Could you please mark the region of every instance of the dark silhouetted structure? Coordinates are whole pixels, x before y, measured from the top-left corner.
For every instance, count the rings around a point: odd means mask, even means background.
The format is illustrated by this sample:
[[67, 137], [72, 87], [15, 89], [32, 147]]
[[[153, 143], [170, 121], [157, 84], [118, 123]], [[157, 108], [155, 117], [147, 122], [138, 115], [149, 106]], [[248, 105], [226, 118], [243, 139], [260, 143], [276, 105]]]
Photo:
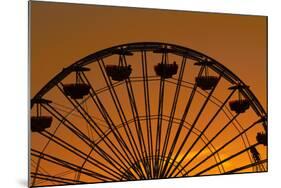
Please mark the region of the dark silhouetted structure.
[[107, 65], [106, 68], [106, 72], [108, 76], [112, 78], [112, 80], [117, 81], [122, 81], [129, 78], [130, 75], [132, 71], [131, 65], [126, 66], [122, 65]]
[[40, 99], [35, 101], [36, 105], [36, 116], [32, 116], [31, 119], [31, 131], [34, 132], [41, 132], [48, 128], [50, 128], [51, 124], [53, 119], [52, 116], [46, 116], [42, 115], [42, 105], [51, 103], [51, 101], [43, 99]]
[[256, 139], [258, 143], [263, 144], [265, 146], [267, 146], [268, 142], [267, 141], [268, 139], [266, 134], [261, 132], [257, 133]]
[[73, 70], [76, 72], [76, 79], [75, 83], [68, 84], [64, 84], [63, 87], [63, 89], [66, 95], [71, 97], [73, 99], [81, 99], [85, 96], [89, 94], [90, 90], [90, 86], [88, 84], [84, 83], [83, 82], [81, 77], [81, 73], [85, 71], [89, 71], [90, 69], [82, 67], [78, 67]]
[[[31, 123], [32, 136], [43, 141], [32, 145], [31, 149], [32, 165], [31, 170], [32, 186], [59, 185], [65, 185], [94, 182], [137, 180], [206, 175], [215, 174], [225, 174], [266, 171], [267, 156], [264, 151], [259, 153], [261, 147], [267, 146], [267, 114], [255, 96], [246, 84], [222, 64], [209, 56], [188, 48], [172, 44], [153, 42], [142, 42], [120, 45], [98, 51], [79, 60], [63, 70], [46, 84], [34, 97], [31, 101], [32, 112]], [[229, 169], [224, 166], [229, 160], [234, 168]], [[41, 114], [41, 106], [47, 114]], [[246, 162], [234, 163], [240, 159]], [[53, 171], [48, 172], [49, 169], [57, 169]], [[252, 122], [244, 121], [248, 118]], [[51, 126], [52, 122], [58, 126]], [[222, 153], [228, 156], [221, 157]], [[233, 95], [238, 93], [238, 97]]]
[[250, 101], [249, 100], [245, 98], [246, 99], [243, 99], [243, 95], [242, 93], [243, 89], [248, 88], [250, 87], [243, 85], [240, 83], [238, 85], [230, 87], [229, 89], [232, 90], [238, 90], [238, 98], [237, 100], [233, 100], [229, 102], [230, 109], [233, 111], [234, 111], [239, 114], [240, 113], [244, 113], [248, 108], [249, 110], [250, 105]]
[[154, 67], [154, 69], [157, 75], [163, 78], [170, 78], [177, 73], [178, 68], [178, 64], [177, 66], [176, 62], [173, 62], [173, 64], [169, 64], [159, 63]]
[[131, 65], [127, 65], [126, 58], [126, 56], [132, 56], [133, 54], [133, 53], [128, 51], [121, 48], [122, 49], [117, 49], [113, 50], [113, 54], [115, 54], [119, 55], [119, 61], [118, 65], [106, 65], [105, 68], [106, 73], [112, 80], [117, 81], [122, 81], [129, 78], [130, 75], [132, 71]]

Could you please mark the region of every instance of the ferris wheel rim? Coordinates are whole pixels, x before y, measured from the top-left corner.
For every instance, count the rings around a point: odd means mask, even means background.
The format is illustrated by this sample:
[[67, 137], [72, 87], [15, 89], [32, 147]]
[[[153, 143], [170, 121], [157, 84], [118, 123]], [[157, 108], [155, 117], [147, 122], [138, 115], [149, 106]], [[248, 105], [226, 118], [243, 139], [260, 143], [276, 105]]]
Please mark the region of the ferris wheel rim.
[[[59, 84], [67, 76], [77, 68], [85, 67], [92, 63], [98, 62], [99, 59], [96, 56], [100, 55], [101, 60], [105, 58], [116, 54], [105, 53], [106, 50], [112, 50], [122, 48], [129, 51], [142, 53], [145, 51], [152, 51], [154, 50], [148, 49], [149, 45], [154, 45], [153, 48], [165, 46], [184, 49], [193, 53], [198, 53], [198, 60], [206, 59], [211, 61], [216, 65], [210, 68], [216, 72], [222, 68], [224, 71], [219, 73], [231, 72], [230, 77], [228, 77], [227, 82], [231, 78], [232, 74], [234, 75], [232, 82], [230, 81], [231, 84], [235, 83], [236, 84], [240, 84], [246, 86], [246, 84], [228, 69], [223, 65], [218, 62], [214, 59], [206, 55], [191, 49], [176, 45], [172, 44], [155, 42], [144, 42], [142, 43], [132, 43], [119, 45], [109, 48], [104, 49], [89, 55], [77, 61], [66, 68], [65, 68], [59, 73], [51, 80], [35, 95], [31, 101], [31, 109], [34, 103], [44, 101], [48, 103], [49, 102], [42, 97], [51, 90], [56, 84], [56, 80]], [[266, 118], [266, 114], [264, 110], [259, 102], [249, 88], [245, 87], [245, 93], [246, 97], [250, 97], [253, 96], [253, 98], [248, 98], [246, 99], [250, 99], [258, 110], [259, 113], [256, 113], [258, 116]], [[109, 55], [105, 57], [101, 53]], [[267, 123], [267, 119], [263, 119], [264, 122]], [[179, 55], [178, 53], [174, 55]], [[134, 49], [135, 51], [131, 50]]]
[[[135, 51], [139, 51], [141, 50], [146, 51], [150, 51], [164, 47], [169, 47], [173, 49], [175, 54], [185, 56], [189, 58], [194, 58], [198, 60], [202, 60], [206, 59], [212, 61], [213, 65], [208, 67], [213, 70], [220, 73], [223, 77], [227, 79], [234, 84], [240, 84], [243, 86], [247, 86], [243, 81], [230, 70], [222, 64], [213, 58], [205, 54], [193, 49], [175, 44], [168, 43], [164, 42], [135, 42], [131, 43], [126, 43], [114, 46], [97, 51], [86, 56], [80, 59], [69, 66], [65, 68], [57, 74], [46, 84], [37, 92], [31, 100], [31, 108], [32, 108], [36, 100], [43, 98], [44, 95], [58, 83], [62, 80], [73, 71], [74, 68], [79, 67], [84, 67], [89, 64], [93, 63], [100, 59], [113, 55], [114, 50], [118, 49], [122, 49], [134, 52]], [[267, 117], [267, 114], [260, 102], [249, 88], [250, 87], [244, 87], [243, 90], [247, 98], [250, 98], [251, 106], [260, 117]]]

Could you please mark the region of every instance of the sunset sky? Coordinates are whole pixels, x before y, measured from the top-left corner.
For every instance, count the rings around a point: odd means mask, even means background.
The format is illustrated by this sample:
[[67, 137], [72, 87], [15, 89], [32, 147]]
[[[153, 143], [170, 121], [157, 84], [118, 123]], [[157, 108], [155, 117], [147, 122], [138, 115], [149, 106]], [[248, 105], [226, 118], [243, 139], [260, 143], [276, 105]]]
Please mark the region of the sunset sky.
[[[30, 16], [31, 50], [31, 98], [50, 80], [64, 68], [84, 57], [97, 51], [117, 45], [136, 42], [161, 42], [175, 44], [193, 49], [212, 57], [229, 69], [248, 85], [265, 109], [267, 109], [267, 17], [193, 12], [131, 8], [57, 3], [31, 2]], [[66, 112], [72, 108], [62, 94], [54, 89], [45, 97], [59, 103], [65, 112], [60, 111], [71, 121], [84, 125], [86, 124], [77, 111], [68, 117]], [[60, 128], [56, 134], [86, 153], [89, 151], [89, 147], [76, 138], [64, 128]], [[81, 162], [70, 154], [62, 152], [52, 142], [45, 152], [53, 154], [68, 160]], [[168, 100], [174, 96], [175, 87], [167, 84], [165, 91], [165, 108], [163, 113], [168, 115], [172, 101]], [[98, 65], [91, 65], [91, 74], [88, 78], [101, 89], [105, 82], [98, 76]], [[116, 111], [110, 108], [113, 103], [106, 92], [100, 96], [104, 104], [109, 110], [114, 121], [120, 123]], [[32, 138], [32, 147], [42, 151], [48, 140], [41, 137], [38, 133], [33, 133]], [[152, 92], [157, 91], [156, 95], [151, 96], [151, 113], [156, 115], [158, 106], [157, 102], [159, 83], [150, 83]], [[226, 140], [231, 138], [241, 127], [233, 125], [223, 136], [213, 143], [217, 147]], [[197, 96], [192, 105], [192, 110], [187, 118], [189, 123], [194, 119], [204, 98]], [[206, 122], [205, 117], [209, 117], [217, 107], [213, 105], [205, 110], [197, 124], [198, 130], [202, 130]], [[214, 123], [213, 131], [209, 131], [206, 136], [210, 139], [222, 125], [228, 122], [226, 117], [220, 115]], [[180, 118], [185, 106], [186, 94], [190, 94], [190, 90], [184, 90], [179, 98], [179, 104], [175, 116]], [[227, 96], [229, 83], [223, 81], [214, 94], [222, 100]], [[240, 149], [243, 144], [241, 139], [222, 152], [220, 157], [225, 158], [235, 151]], [[246, 127], [256, 120], [256, 116], [252, 110], [244, 116], [238, 120]], [[126, 94], [123, 95], [122, 90], [124, 86], [120, 86], [118, 90], [120, 99], [125, 108], [130, 109]], [[132, 76], [139, 76], [141, 69], [137, 69], [137, 57], [131, 57], [133, 71]], [[135, 94], [137, 99], [143, 98], [142, 85], [134, 84]], [[261, 131], [260, 126], [247, 133], [252, 144], [256, 142], [255, 138], [257, 131]], [[57, 167], [42, 162], [43, 171], [51, 172], [58, 171]], [[244, 163], [238, 158], [225, 164], [225, 169], [233, 169], [235, 164]], [[160, 59], [153, 55], [148, 66], [153, 74], [153, 67]], [[190, 74], [186, 74], [184, 78], [194, 79], [198, 69], [191, 69]], [[54, 120], [49, 132], [54, 132], [60, 125], [60, 121]], [[137, 105], [141, 114], [145, 114], [143, 100], [138, 100]], [[194, 165], [210, 153], [205, 149], [201, 156], [194, 161]], [[96, 108], [92, 107], [89, 111], [91, 115], [101, 118]], [[189, 155], [193, 156], [203, 145], [201, 141]], [[189, 129], [184, 129], [178, 139], [183, 139]], [[261, 155], [266, 156], [266, 149], [259, 148]], [[187, 145], [197, 138], [194, 132]], [[204, 169], [213, 162], [210, 161], [198, 169]], [[34, 171], [37, 158], [32, 158], [34, 165], [30, 168]], [[131, 111], [126, 109], [125, 113], [128, 117], [132, 116]], [[91, 164], [87, 163], [85, 167], [89, 169], [94, 168]], [[68, 83], [72, 80], [68, 76], [63, 83]], [[79, 126], [83, 132], [87, 132], [86, 127]], [[73, 178], [73, 174], [67, 174], [63, 177]], [[180, 63], [179, 57], [170, 57]], [[109, 64], [116, 61], [114, 58], [108, 60]], [[120, 128], [121, 136], [125, 135], [124, 130]], [[88, 181], [87, 177], [82, 176], [82, 180]], [[183, 152], [176, 159], [181, 160]], [[171, 137], [175, 137], [175, 132], [171, 132]], [[99, 161], [105, 160], [95, 155]], [[105, 144], [101, 142], [101, 147], [106, 148]], [[101, 129], [106, 132], [106, 125]], [[97, 133], [93, 133], [93, 137], [97, 137]], [[215, 170], [209, 173], [217, 174]], [[164, 128], [168, 123], [163, 123]], [[115, 139], [111, 134], [110, 139]], [[59, 172], [65, 172], [61, 168]], [[245, 155], [242, 159], [249, 157]], [[153, 133], [157, 131], [155, 127]], [[110, 152], [107, 147], [106, 152]], [[157, 124], [156, 120], [152, 123]], [[90, 101], [87, 105], [91, 105]]]
[[32, 48], [31, 55], [31, 97], [50, 80], [56, 74], [66, 67], [85, 56], [96, 51], [120, 44], [133, 42], [154, 41], [164, 42], [181, 45], [198, 51], [206, 54], [223, 64], [232, 71], [251, 88], [264, 107], [266, 106], [266, 39], [266, 29], [267, 21], [266, 17], [258, 16], [254, 16], [219, 14], [178, 11], [167, 11], [148, 9], [141, 9], [121, 7], [96, 6], [86, 5], [55, 3], [37, 2], [31, 2], [31, 44]]

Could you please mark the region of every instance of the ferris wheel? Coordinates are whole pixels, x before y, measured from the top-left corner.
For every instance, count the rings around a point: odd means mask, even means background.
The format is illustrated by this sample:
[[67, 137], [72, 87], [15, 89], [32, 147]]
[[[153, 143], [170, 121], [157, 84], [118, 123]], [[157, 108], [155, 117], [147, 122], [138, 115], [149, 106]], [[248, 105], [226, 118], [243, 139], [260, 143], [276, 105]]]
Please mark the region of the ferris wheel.
[[267, 171], [267, 113], [248, 86], [231, 71], [214, 59], [204, 54], [188, 48], [172, 44], [153, 42], [140, 42], [120, 45], [101, 50], [85, 57], [65, 68], [45, 85], [31, 100], [31, 109], [30, 186], [64, 185], [89, 183], [167, 178], [255, 172], [262, 172]]

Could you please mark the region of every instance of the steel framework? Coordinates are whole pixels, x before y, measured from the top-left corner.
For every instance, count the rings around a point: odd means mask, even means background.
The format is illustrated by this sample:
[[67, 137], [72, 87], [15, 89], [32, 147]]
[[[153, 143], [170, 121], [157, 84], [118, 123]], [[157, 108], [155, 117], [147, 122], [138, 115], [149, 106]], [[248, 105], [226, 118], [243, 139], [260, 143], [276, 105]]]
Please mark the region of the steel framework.
[[267, 113], [247, 85], [221, 63], [206, 55], [188, 48], [172, 44], [153, 42], [142, 42], [119, 45], [96, 52], [85, 57], [65, 68], [45, 85], [31, 100], [31, 142], [30, 155], [30, 187], [40, 186], [78, 184], [102, 182], [152, 179], [219, 174], [228, 174], [248, 172], [260, 172], [267, 171]]

